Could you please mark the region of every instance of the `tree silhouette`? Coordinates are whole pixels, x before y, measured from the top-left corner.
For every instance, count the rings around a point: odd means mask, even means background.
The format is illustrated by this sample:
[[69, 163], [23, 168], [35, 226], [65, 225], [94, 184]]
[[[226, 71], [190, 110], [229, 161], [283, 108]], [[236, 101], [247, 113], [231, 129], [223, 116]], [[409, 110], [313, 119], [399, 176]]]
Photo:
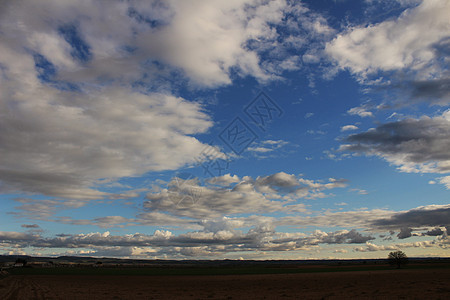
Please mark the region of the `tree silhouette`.
[[397, 268], [400, 269], [402, 264], [403, 265], [404, 265], [408, 263], [408, 258], [404, 252], [402, 251], [393, 251], [395, 252], [390, 252], [388, 256], [389, 263], [392, 265], [397, 265]]

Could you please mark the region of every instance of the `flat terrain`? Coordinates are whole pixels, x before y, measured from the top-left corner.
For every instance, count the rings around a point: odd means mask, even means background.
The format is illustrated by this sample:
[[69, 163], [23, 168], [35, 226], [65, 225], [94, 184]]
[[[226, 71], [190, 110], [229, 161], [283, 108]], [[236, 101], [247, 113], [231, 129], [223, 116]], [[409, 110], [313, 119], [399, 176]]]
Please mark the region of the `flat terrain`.
[[367, 299], [450, 299], [450, 268], [429, 269], [400, 269], [365, 271], [323, 272], [284, 274], [210, 275], [165, 275], [161, 276], [145, 275], [12, 275], [0, 280], [0, 299], [185, 299], [346, 299], [350, 298]]

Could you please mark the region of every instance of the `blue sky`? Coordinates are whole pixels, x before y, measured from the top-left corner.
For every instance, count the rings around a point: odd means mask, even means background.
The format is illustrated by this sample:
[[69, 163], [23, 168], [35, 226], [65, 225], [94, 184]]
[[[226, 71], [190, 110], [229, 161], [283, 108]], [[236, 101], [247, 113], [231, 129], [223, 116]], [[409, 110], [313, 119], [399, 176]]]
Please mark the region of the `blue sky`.
[[241, 259], [384, 258], [390, 250], [402, 249], [410, 256], [448, 256], [450, 221], [450, 100], [449, 77], [450, 5], [445, 1], [329, 1], [241, 0], [223, 1], [87, 1], [82, 2], [56, 1], [3, 1], [0, 8], [0, 254], [103, 256], [170, 259]]

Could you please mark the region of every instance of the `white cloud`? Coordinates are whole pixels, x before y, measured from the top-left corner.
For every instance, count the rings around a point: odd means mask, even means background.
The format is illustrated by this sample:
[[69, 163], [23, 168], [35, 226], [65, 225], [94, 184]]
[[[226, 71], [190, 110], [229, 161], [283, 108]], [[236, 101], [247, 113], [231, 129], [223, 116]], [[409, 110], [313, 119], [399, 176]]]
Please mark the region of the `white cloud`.
[[260, 147], [250, 147], [246, 149], [249, 151], [263, 153], [270, 152], [274, 150], [270, 148]]
[[347, 113], [351, 115], [357, 115], [361, 117], [372, 117], [373, 115], [373, 113], [367, 110], [368, 109], [364, 106], [360, 106], [362, 107], [355, 107], [348, 110]]
[[350, 189], [350, 191], [355, 192], [361, 195], [367, 195], [368, 193], [367, 191], [363, 189], [359, 189], [355, 188], [356, 189]]
[[348, 250], [344, 249], [337, 249], [332, 252], [334, 253], [348, 253]]
[[449, 36], [449, 27], [450, 3], [442, 1], [425, 0], [418, 6], [405, 10], [399, 18], [364, 27], [351, 27], [345, 32], [339, 35], [326, 45], [326, 52], [338, 63], [339, 67], [348, 69], [352, 72], [363, 76], [380, 71], [387, 71], [409, 69], [418, 73], [418, 77], [425, 78], [433, 77], [442, 72], [434, 47]]
[[359, 129], [358, 128], [358, 127], [354, 125], [346, 125], [341, 127], [341, 132], [355, 130]]
[[257, 53], [244, 48], [245, 43], [250, 39], [269, 38], [275, 34], [268, 22], [276, 24], [282, 20], [283, 10], [286, 6], [285, 1], [269, 1], [263, 4], [255, 1], [170, 1], [172, 14], [169, 25], [157, 30], [149, 30], [139, 36], [137, 44], [151, 53], [157, 58], [173, 66], [181, 68], [192, 81], [197, 84], [210, 87], [230, 83], [230, 72], [232, 67], [237, 67], [240, 73], [244, 75], [249, 74], [263, 80], [268, 79], [269, 75], [262, 70], [259, 65], [260, 61]]
[[264, 158], [265, 156], [264, 155], [270, 153], [272, 157], [277, 154], [275, 152], [280, 149], [289, 144], [287, 141], [281, 140], [264, 140], [258, 143], [254, 143], [254, 146], [247, 148], [248, 151], [253, 152], [256, 156], [260, 158]]
[[443, 177], [437, 178], [438, 182], [446, 186], [447, 189], [450, 189], [450, 176], [445, 176]]
[[384, 246], [386, 245], [378, 245], [368, 242], [366, 242], [366, 247], [358, 247], [354, 248], [355, 251], [359, 252], [363, 252], [382, 251], [393, 250], [397, 250], [400, 249], [396, 246], [392, 245]]
[[436, 241], [417, 241], [419, 242], [404, 243], [400, 243], [396, 244], [397, 247], [401, 249], [402, 248], [413, 248], [411, 247], [418, 248], [422, 248], [435, 247], [436, 245]]
[[390, 251], [397, 250], [405, 248], [412, 248], [412, 247], [416, 248], [421, 247], [419, 248], [437, 247], [437, 245], [436, 241], [416, 241], [418, 242], [406, 243], [400, 243], [388, 245], [378, 245], [368, 242], [366, 242], [366, 246], [364, 247], [358, 247], [354, 248], [355, 251], [360, 252], [386, 251]]
[[278, 146], [282, 146], [288, 143], [288, 142], [281, 140], [266, 140], [262, 141], [262, 144], [275, 145], [278, 147]]
[[229, 186], [234, 183], [237, 183], [241, 181], [241, 179], [236, 175], [234, 175], [226, 174], [222, 176], [218, 176], [208, 179], [207, 181], [212, 184], [220, 185], [225, 186]]

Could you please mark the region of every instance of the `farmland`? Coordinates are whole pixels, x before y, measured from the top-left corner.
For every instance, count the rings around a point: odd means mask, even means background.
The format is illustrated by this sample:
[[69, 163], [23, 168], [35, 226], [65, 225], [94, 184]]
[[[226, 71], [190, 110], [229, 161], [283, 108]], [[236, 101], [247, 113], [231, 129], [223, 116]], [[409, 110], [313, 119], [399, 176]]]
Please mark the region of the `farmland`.
[[154, 265], [132, 265], [124, 266], [106, 265], [98, 266], [92, 265], [43, 268], [8, 268], [9, 275], [0, 280], [0, 294], [3, 299], [247, 299], [251, 298], [258, 299], [300, 298], [311, 299], [341, 299], [350, 297], [377, 298], [413, 298], [444, 299], [450, 292], [450, 265], [448, 261], [432, 262], [414, 262], [401, 269], [396, 269], [384, 264], [372, 261], [367, 263], [343, 262], [338, 263], [334, 262], [311, 264], [280, 262], [205, 262], [182, 264], [160, 262]]

